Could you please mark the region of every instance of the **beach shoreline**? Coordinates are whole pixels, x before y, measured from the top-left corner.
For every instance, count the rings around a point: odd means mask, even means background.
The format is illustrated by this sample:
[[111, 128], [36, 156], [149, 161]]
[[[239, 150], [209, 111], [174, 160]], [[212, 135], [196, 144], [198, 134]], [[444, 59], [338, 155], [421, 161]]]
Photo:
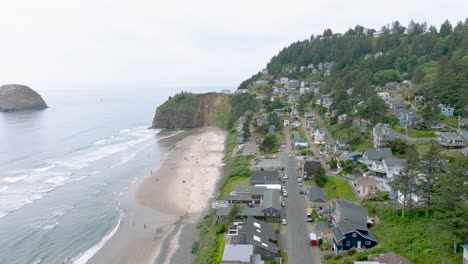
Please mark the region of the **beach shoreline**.
[[205, 127], [198, 129], [184, 131], [174, 136], [162, 140], [158, 143], [168, 148], [168, 152], [165, 156], [160, 167], [149, 175], [136, 182], [121, 198], [121, 207], [124, 213], [119, 228], [116, 233], [88, 263], [177, 263], [171, 260], [176, 257], [178, 263], [190, 263], [193, 257], [190, 253], [191, 243], [186, 242], [187, 236], [199, 235], [196, 229], [196, 223], [203, 214], [210, 206], [210, 202], [215, 196], [217, 186], [222, 176], [226, 132], [220, 129], [212, 127]]

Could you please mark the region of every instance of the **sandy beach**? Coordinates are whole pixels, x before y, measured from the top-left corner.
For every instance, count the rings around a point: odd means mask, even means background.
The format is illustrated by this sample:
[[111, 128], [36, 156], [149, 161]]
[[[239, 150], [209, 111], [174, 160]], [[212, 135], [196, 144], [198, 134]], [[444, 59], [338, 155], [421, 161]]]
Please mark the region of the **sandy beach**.
[[[195, 225], [197, 221], [206, 209], [210, 206], [210, 202], [215, 196], [217, 185], [222, 173], [226, 131], [211, 127], [181, 132], [173, 137], [163, 140], [158, 144], [163, 144], [169, 151], [160, 168], [135, 184], [122, 196], [121, 204], [124, 214], [119, 228], [116, 233], [106, 244], [88, 263], [190, 263], [192, 259], [190, 252], [191, 242], [185, 240], [188, 235], [193, 241], [196, 234]], [[178, 240], [184, 236], [183, 244]]]

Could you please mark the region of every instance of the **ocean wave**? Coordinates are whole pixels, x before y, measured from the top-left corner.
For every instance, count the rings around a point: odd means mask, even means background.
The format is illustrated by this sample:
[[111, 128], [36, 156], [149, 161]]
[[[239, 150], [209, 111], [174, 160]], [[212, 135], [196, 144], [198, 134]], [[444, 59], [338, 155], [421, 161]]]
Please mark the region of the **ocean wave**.
[[[96, 142], [88, 146], [81, 147], [65, 156], [53, 158], [44, 162], [35, 168], [29, 169], [16, 169], [5, 173], [5, 177], [0, 177], [0, 219], [11, 212], [42, 198], [47, 193], [63, 185], [80, 180], [108, 169], [112, 169], [128, 162], [134, 158], [144, 145], [138, 145], [154, 137], [155, 131], [147, 132], [145, 127], [139, 127], [135, 128], [121, 130], [118, 134]], [[86, 169], [97, 161], [111, 156], [113, 159], [118, 158], [110, 166], [102, 167], [94, 167], [92, 171], [86, 171]], [[117, 154], [121, 156], [113, 156]]]
[[77, 264], [84, 264], [88, 262], [107, 242], [109, 239], [113, 237], [119, 228], [120, 226], [121, 221], [123, 217], [123, 212], [121, 209], [118, 221], [116, 225], [108, 234], [103, 237], [99, 243], [93, 246], [87, 250], [76, 257], [72, 258], [72, 263]]

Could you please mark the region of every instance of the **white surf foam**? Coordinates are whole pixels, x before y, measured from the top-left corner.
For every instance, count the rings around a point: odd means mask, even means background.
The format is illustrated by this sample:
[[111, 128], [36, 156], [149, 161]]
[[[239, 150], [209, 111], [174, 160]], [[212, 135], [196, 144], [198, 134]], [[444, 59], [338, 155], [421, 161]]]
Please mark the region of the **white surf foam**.
[[107, 242], [111, 237], [115, 235], [120, 226], [121, 220], [123, 216], [123, 212], [121, 209], [119, 219], [116, 225], [111, 231], [111, 232], [104, 236], [99, 243], [93, 246], [87, 250], [76, 257], [72, 259], [72, 263], [77, 264], [84, 264], [88, 262]]

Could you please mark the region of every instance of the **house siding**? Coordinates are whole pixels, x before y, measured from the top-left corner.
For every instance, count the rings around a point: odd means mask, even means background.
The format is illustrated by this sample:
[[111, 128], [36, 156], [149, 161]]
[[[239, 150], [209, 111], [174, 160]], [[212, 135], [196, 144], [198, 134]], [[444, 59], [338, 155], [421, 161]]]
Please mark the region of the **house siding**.
[[[333, 237], [333, 241], [335, 245], [335, 248], [339, 251], [346, 251], [354, 247], [357, 248], [358, 246], [358, 241], [361, 241], [361, 248], [370, 248], [374, 247], [377, 243], [374, 241], [363, 238], [360, 234], [356, 233], [356, 237], [351, 236], [354, 233], [350, 233], [345, 235], [345, 238], [341, 241], [342, 243], [340, 246], [335, 240]], [[370, 241], [370, 245], [366, 245], [366, 241]], [[348, 246], [347, 244], [348, 240], [350, 242]]]
[[263, 260], [267, 260], [274, 259], [275, 257], [275, 253], [272, 252], [258, 246], [254, 245], [254, 254], [258, 254], [261, 255], [261, 259]]

